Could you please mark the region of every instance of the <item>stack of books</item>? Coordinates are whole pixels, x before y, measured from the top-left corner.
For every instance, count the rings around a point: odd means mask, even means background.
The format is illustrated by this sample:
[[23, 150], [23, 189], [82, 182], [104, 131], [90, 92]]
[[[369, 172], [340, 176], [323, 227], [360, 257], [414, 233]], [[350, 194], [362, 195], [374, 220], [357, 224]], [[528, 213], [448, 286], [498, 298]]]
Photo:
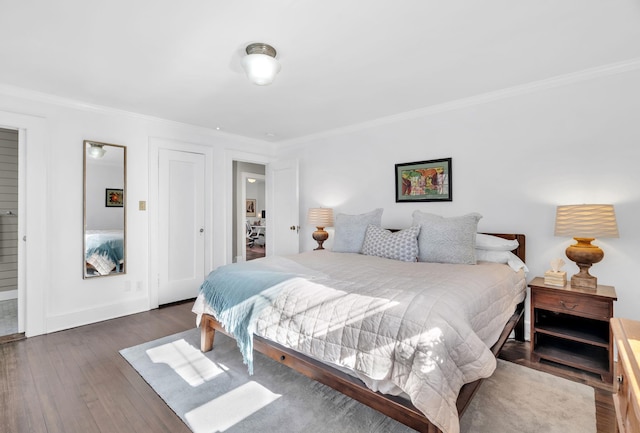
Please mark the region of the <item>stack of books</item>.
[[549, 285], [563, 287], [566, 285], [567, 281], [566, 272], [562, 271], [554, 272], [556, 271], [547, 271], [544, 275], [544, 284]]

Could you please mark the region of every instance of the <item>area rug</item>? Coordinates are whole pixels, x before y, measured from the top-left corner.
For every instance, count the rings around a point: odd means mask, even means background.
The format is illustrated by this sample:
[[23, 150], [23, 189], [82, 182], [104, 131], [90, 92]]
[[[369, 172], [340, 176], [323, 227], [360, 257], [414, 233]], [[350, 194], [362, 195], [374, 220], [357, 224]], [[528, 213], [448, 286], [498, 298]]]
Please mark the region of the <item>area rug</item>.
[[[195, 329], [122, 350], [121, 354], [194, 433], [228, 432], [232, 433], [275, 432], [336, 433], [415, 433], [413, 430], [379, 413], [260, 354], [255, 354], [254, 375], [249, 377], [235, 342], [222, 334], [216, 334], [214, 350], [203, 355], [199, 349], [199, 329]], [[537, 432], [556, 433], [596, 433], [594, 393], [592, 388], [499, 359], [496, 373], [483, 383], [461, 420], [461, 433], [517, 433]]]

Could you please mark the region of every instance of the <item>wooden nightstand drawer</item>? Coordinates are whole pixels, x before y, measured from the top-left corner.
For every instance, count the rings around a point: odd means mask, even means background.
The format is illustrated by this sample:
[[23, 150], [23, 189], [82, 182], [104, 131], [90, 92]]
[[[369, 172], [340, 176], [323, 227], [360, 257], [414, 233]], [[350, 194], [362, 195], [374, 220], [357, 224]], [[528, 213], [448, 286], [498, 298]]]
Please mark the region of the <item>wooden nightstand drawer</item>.
[[532, 301], [537, 308], [570, 314], [576, 314], [584, 317], [588, 317], [608, 321], [612, 315], [611, 308], [612, 304], [610, 300], [600, 300], [596, 298], [588, 298], [583, 295], [576, 295], [564, 292], [550, 292], [538, 290], [533, 293]]

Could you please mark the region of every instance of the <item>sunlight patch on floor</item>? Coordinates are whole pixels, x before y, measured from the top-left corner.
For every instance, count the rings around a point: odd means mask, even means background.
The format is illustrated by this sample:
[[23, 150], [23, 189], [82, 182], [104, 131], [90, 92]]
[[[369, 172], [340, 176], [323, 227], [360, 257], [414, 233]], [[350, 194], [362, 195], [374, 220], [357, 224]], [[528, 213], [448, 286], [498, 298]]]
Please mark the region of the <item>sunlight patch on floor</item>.
[[198, 349], [188, 343], [182, 339], [145, 351], [153, 363], [165, 363], [170, 367], [191, 386], [196, 387], [214, 378], [228, 369], [221, 365], [215, 363], [210, 360]]
[[244, 419], [281, 397], [281, 395], [273, 393], [269, 390], [256, 382], [251, 381], [244, 384], [237, 388], [186, 413], [185, 417], [190, 427], [194, 433], [206, 433], [223, 432]]

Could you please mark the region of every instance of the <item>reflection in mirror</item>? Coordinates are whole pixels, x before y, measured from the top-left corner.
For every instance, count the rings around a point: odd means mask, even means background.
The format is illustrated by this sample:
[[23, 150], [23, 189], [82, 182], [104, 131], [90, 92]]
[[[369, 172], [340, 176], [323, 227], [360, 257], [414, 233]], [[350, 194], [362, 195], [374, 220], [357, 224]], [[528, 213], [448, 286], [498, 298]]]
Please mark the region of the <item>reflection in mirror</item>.
[[124, 274], [126, 270], [125, 256], [126, 246], [125, 202], [126, 192], [126, 146], [89, 141], [84, 141], [84, 221], [83, 260], [83, 278], [91, 278], [101, 276]]

